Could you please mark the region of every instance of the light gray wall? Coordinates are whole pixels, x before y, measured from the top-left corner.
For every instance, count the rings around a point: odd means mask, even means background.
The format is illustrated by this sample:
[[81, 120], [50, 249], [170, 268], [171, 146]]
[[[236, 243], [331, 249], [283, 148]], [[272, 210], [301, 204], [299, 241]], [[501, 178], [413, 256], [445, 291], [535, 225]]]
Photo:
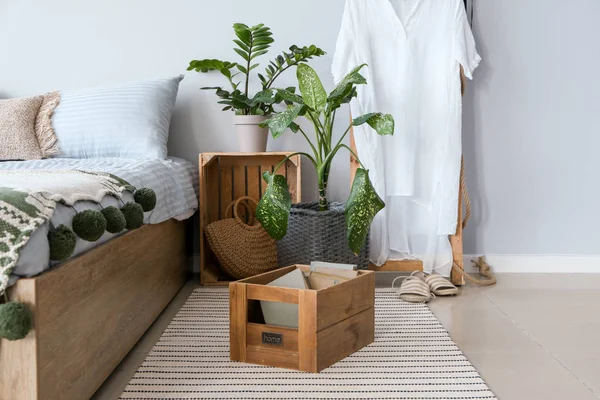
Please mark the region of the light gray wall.
[[[465, 96], [464, 148], [469, 186], [474, 205], [474, 218], [466, 231], [465, 248], [466, 253], [521, 254], [600, 254], [599, 184], [600, 108], [598, 97], [600, 91], [599, 2], [595, 0], [562, 1], [558, 0], [476, 0], [474, 30], [483, 62]], [[107, 0], [99, 1], [61, 0], [0, 0], [0, 97], [31, 95], [57, 89], [69, 89], [175, 75], [184, 71], [190, 59], [212, 57], [233, 60], [231, 24], [235, 22], [264, 23], [271, 27], [276, 37], [275, 50], [281, 50], [292, 44], [317, 44], [330, 54], [313, 62], [329, 90], [332, 86], [329, 68], [344, 1], [188, 0]], [[182, 84], [171, 129], [170, 153], [195, 161], [199, 152], [236, 150], [236, 144], [231, 127], [232, 114], [221, 112], [212, 93], [197, 90], [201, 86], [213, 86], [222, 80], [188, 72]], [[337, 179], [331, 181], [330, 194], [334, 200], [343, 201], [348, 191], [348, 158], [344, 155], [333, 165]], [[269, 146], [269, 150], [308, 150], [301, 138], [289, 133]], [[305, 167], [303, 190], [307, 198], [315, 198], [314, 175]], [[281, 86], [295, 83], [293, 72], [280, 81]], [[339, 135], [345, 120], [342, 114], [337, 131]]]
[[[271, 27], [275, 40], [272, 51], [260, 59], [266, 68], [267, 61], [292, 44], [303, 45], [315, 44], [328, 52], [327, 56], [315, 60], [312, 64], [321, 76], [327, 89], [333, 89], [330, 66], [344, 3], [340, 0], [332, 1], [304, 0], [300, 2], [256, 0], [249, 1], [231, 0], [208, 1], [192, 0], [112, 0], [92, 1], [70, 0], [0, 0], [0, 96], [8, 97], [30, 95], [57, 89], [72, 89], [105, 84], [122, 83], [185, 73], [187, 77], [182, 81], [172, 124], [169, 145], [170, 154], [197, 162], [199, 151], [237, 151], [237, 145], [232, 126], [233, 114], [222, 112], [213, 91], [200, 91], [198, 87], [226, 85], [218, 74], [206, 75], [185, 71], [191, 59], [216, 58], [237, 61], [239, 57], [232, 50], [234, 36], [232, 26], [235, 21], [251, 25], [264, 23]], [[343, 153], [333, 166], [338, 177], [330, 182], [330, 198], [342, 202], [349, 189], [349, 174], [348, 157]], [[300, 136], [294, 136], [291, 132], [276, 141], [270, 141], [268, 150], [309, 150]], [[311, 200], [317, 195], [315, 174], [306, 167], [302, 192]], [[277, 83], [282, 87], [295, 85], [295, 71], [291, 69]], [[339, 112], [338, 134], [348, 120]]]
[[465, 252], [470, 253], [509, 254], [600, 254], [600, 158], [598, 154], [600, 138], [600, 2], [596, 0], [563, 1], [559, 0], [475, 0], [474, 30], [480, 53], [484, 60], [476, 72], [475, 81], [469, 86], [464, 103], [463, 143], [469, 187], [475, 203], [475, 218], [465, 233]]

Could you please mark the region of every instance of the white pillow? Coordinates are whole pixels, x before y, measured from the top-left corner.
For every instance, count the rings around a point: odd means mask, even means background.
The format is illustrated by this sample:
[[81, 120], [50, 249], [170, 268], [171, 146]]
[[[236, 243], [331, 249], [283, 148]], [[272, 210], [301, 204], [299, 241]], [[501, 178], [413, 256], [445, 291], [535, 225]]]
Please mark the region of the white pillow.
[[169, 125], [178, 90], [179, 82], [183, 79], [183, 75], [168, 79], [159, 79], [137, 83], [99, 88], [93, 88], [75, 91], [62, 91], [60, 103], [56, 109], [52, 120], [61, 153], [56, 157], [71, 158], [119, 157], [166, 159]]

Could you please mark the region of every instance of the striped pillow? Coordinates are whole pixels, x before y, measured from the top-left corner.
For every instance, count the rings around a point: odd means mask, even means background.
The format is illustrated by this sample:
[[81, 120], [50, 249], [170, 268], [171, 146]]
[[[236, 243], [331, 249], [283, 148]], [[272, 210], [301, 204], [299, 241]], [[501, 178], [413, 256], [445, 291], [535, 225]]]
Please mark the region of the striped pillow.
[[179, 82], [183, 79], [183, 75], [167, 79], [159, 79], [131, 84], [71, 91], [62, 91], [60, 103], [53, 114], [52, 122], [60, 150], [58, 157], [70, 158], [120, 157], [164, 159], [167, 155], [167, 142], [170, 121], [178, 90]]

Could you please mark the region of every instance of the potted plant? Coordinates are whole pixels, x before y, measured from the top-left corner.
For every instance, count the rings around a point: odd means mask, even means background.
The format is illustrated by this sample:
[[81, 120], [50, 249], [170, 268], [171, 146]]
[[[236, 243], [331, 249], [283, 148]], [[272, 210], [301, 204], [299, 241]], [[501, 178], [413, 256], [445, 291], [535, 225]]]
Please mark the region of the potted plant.
[[[366, 84], [366, 80], [359, 72], [366, 64], [358, 66], [342, 79], [332, 92], [327, 94], [316, 72], [305, 63], [298, 63], [297, 68], [297, 77], [300, 95], [289, 89], [276, 89], [277, 95], [286, 101], [288, 108], [281, 112], [276, 113], [261, 125], [268, 126], [274, 138], [279, 138], [289, 127], [292, 132], [302, 134], [312, 149], [312, 154], [301, 152], [293, 153], [304, 155], [316, 169], [319, 194], [318, 202], [292, 206], [286, 180], [283, 176], [268, 172], [262, 174], [268, 186], [257, 207], [256, 216], [270, 236], [287, 245], [278, 247], [280, 266], [290, 262], [305, 262], [317, 259], [325, 261], [357, 262], [363, 266], [368, 262], [368, 250], [364, 246], [374, 217], [385, 205], [372, 186], [367, 171], [361, 162], [353, 181], [350, 194], [345, 205], [327, 202], [327, 188], [332, 161], [340, 149], [346, 149], [358, 159], [357, 155], [343, 142], [351, 127], [368, 123], [379, 135], [393, 135], [394, 121], [390, 114], [370, 113], [356, 117], [337, 141], [333, 140], [333, 128], [337, 110], [342, 104], [349, 103], [357, 94], [356, 85]], [[302, 127], [295, 122], [298, 117], [305, 117], [313, 126], [315, 139], [311, 140]], [[286, 237], [291, 214], [290, 227], [294, 234], [290, 239]], [[360, 259], [352, 259], [353, 255], [363, 254]], [[286, 158], [274, 170], [284, 163]]]
[[[251, 96], [250, 89], [250, 72], [260, 66], [254, 60], [267, 53], [274, 40], [270, 28], [261, 24], [251, 27], [241, 23], [235, 23], [233, 27], [237, 39], [233, 40], [236, 45], [233, 50], [244, 60], [240, 63], [210, 59], [195, 60], [191, 61], [187, 70], [193, 70], [204, 73], [212, 71], [219, 71], [227, 80], [232, 90], [226, 90], [221, 87], [205, 87], [201, 89], [214, 89], [219, 99], [218, 103], [224, 105], [223, 111], [231, 110], [235, 112], [234, 122], [238, 139], [240, 152], [257, 152], [266, 151], [268, 129], [259, 126], [273, 111], [273, 105], [284, 101], [271, 88], [277, 78], [285, 71], [291, 67], [308, 60], [326, 54], [323, 50], [313, 45], [307, 47], [289, 46], [289, 52], [284, 51], [268, 64], [263, 74], [256, 74], [261, 84], [261, 90]], [[240, 73], [242, 77], [241, 81], [236, 78]], [[288, 88], [292, 93], [294, 88]]]

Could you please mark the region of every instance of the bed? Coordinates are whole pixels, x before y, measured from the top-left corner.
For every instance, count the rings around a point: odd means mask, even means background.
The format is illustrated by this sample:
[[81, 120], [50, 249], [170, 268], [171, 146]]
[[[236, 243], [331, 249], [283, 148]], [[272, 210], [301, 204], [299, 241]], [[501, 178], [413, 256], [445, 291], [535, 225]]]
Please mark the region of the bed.
[[[73, 257], [61, 263], [48, 262], [47, 224], [36, 230], [22, 251], [10, 281], [9, 299], [22, 302], [32, 311], [34, 328], [25, 339], [11, 342], [4, 339], [0, 340], [0, 399], [13, 400], [47, 399], [76, 400], [89, 398], [124, 357], [185, 282], [188, 262], [186, 232], [187, 219], [197, 210], [197, 171], [193, 164], [177, 158], [148, 160], [123, 158], [51, 159], [0, 163], [0, 169], [69, 169], [94, 170], [115, 174], [136, 187], [150, 187], [157, 193], [157, 207], [145, 216], [145, 225], [138, 229], [115, 235], [106, 233], [96, 242], [85, 242], [79, 238]], [[59, 204], [51, 220], [54, 225], [68, 224], [75, 210]], [[77, 211], [99, 206], [90, 202], [78, 202], [74, 206]], [[118, 199], [106, 195], [101, 206], [117, 205]], [[123, 201], [130, 200], [131, 194], [125, 194]]]

